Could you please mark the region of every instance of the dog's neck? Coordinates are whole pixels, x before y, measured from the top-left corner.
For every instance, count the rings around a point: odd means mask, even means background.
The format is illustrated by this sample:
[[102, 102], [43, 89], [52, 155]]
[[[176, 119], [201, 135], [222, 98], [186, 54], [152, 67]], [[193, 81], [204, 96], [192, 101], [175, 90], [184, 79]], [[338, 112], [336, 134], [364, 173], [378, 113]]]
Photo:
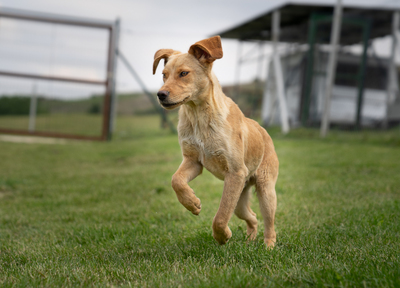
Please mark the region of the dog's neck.
[[229, 112], [227, 98], [224, 94], [220, 85], [215, 75], [211, 72], [209, 75], [209, 84], [198, 98], [201, 101], [189, 102], [181, 106], [179, 113], [179, 118], [184, 118], [187, 120], [182, 122], [190, 123], [192, 130], [197, 133], [206, 134], [212, 127], [221, 127], [220, 123], [225, 120]]

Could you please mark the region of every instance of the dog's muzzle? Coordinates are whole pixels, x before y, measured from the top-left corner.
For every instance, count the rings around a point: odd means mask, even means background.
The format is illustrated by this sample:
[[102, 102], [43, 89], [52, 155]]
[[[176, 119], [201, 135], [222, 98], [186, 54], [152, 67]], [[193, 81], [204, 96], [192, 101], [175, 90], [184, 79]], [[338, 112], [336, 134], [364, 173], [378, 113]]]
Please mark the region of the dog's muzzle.
[[169, 92], [167, 91], [162, 90], [158, 92], [157, 95], [159, 99], [161, 106], [167, 109], [173, 109], [177, 107], [186, 102], [190, 97], [190, 96], [185, 97], [182, 101], [176, 102], [171, 102], [168, 100], [166, 100], [169, 95]]

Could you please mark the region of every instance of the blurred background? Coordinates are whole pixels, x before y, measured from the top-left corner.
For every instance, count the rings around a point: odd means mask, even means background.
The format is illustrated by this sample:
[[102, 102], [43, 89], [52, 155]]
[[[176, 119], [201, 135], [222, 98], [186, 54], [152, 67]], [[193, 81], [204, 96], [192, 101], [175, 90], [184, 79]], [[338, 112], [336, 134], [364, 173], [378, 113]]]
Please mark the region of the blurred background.
[[[331, 39], [337, 0], [245, 0], [162, 1], [157, 0], [0, 0], [0, 287], [343, 287], [400, 287], [400, 126], [400, 103], [398, 83], [400, 0], [343, 0], [339, 46], [332, 89], [327, 90], [332, 52]], [[202, 210], [198, 218], [180, 204], [171, 186], [171, 177], [183, 159], [175, 129], [178, 119], [177, 111], [164, 112], [157, 102], [156, 94], [162, 83], [162, 62], [154, 76], [152, 72], [154, 52], [164, 47], [186, 52], [194, 42], [216, 35], [221, 35], [224, 56], [212, 66], [225, 93], [237, 103], [245, 115], [254, 119], [267, 128], [279, 158], [279, 178], [276, 187], [278, 201], [275, 222], [277, 241], [275, 250], [265, 249], [261, 214], [255, 194], [250, 203], [260, 221], [255, 245], [247, 245], [246, 224], [236, 216], [229, 223], [234, 236], [227, 245], [220, 246], [213, 240], [211, 224], [220, 204], [224, 184], [204, 168], [203, 175], [190, 182], [190, 186], [201, 200]], [[327, 94], [331, 96], [329, 134], [322, 141], [319, 131], [325, 111]], [[76, 141], [64, 138], [95, 140]]]
[[[177, 121], [176, 111], [167, 115], [157, 106], [155, 94], [162, 83], [161, 68], [152, 76], [153, 53], [162, 48], [171, 48], [185, 52], [195, 42], [218, 34], [222, 36], [224, 57], [214, 63], [214, 70], [226, 94], [234, 99], [246, 116], [254, 118], [266, 125], [281, 125], [281, 104], [276, 95], [275, 78], [283, 77], [288, 118], [291, 127], [320, 125], [323, 105], [323, 94], [329, 49], [325, 48], [329, 41], [332, 19], [319, 25], [313, 17], [320, 14], [331, 18], [336, 1], [321, 0], [299, 1], [185, 1], [100, 1], [0, 0], [0, 133], [27, 134], [104, 140], [110, 139], [116, 127], [132, 116], [159, 114], [164, 127], [173, 129]], [[359, 94], [363, 95], [360, 126], [382, 128], [398, 124], [400, 117], [397, 93], [397, 67], [389, 66], [399, 57], [392, 53], [392, 17], [396, 1], [353, 1], [344, 1], [344, 17], [357, 20], [359, 24], [342, 27], [343, 45], [339, 52], [337, 69], [343, 77], [337, 77], [334, 89], [331, 109], [332, 125], [343, 127], [356, 127]], [[272, 12], [281, 8], [282, 38], [278, 48], [284, 75], [275, 75], [271, 65], [272, 54], [271, 27]], [[365, 26], [370, 24], [370, 38], [364, 40]], [[376, 10], [388, 21], [373, 19]], [[309, 37], [312, 23], [316, 24], [313, 39]], [[291, 36], [290, 32], [294, 26], [300, 28]], [[346, 37], [349, 33], [356, 36], [347, 42]], [[367, 59], [362, 61], [365, 46]], [[389, 69], [396, 70], [391, 79]], [[375, 31], [377, 27], [384, 27], [382, 31]]]

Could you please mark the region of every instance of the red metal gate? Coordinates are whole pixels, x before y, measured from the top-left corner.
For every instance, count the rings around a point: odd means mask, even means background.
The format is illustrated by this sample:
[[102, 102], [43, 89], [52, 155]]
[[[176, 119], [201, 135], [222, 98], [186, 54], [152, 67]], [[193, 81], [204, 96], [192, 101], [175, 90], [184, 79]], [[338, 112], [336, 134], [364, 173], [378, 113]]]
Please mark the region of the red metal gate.
[[12, 79], [32, 79], [50, 81], [56, 83], [72, 83], [96, 85], [104, 88], [104, 95], [102, 103], [102, 117], [101, 122], [102, 127], [99, 131], [98, 135], [86, 135], [72, 132], [54, 131], [41, 131], [39, 128], [34, 131], [29, 131], [28, 127], [25, 129], [5, 127], [0, 126], [0, 133], [8, 134], [31, 135], [77, 139], [98, 140], [105, 140], [110, 139], [112, 130], [113, 106], [115, 95], [115, 74], [116, 56], [119, 28], [119, 21], [113, 22], [107, 21], [91, 20], [80, 18], [46, 14], [0, 8], [0, 20], [4, 18], [27, 21], [31, 21], [64, 25], [79, 27], [85, 27], [108, 30], [108, 44], [106, 66], [106, 74], [105, 79], [101, 80], [86, 79], [84, 78], [64, 77], [32, 73], [27, 73], [3, 70], [5, 68], [0, 66], [0, 76]]

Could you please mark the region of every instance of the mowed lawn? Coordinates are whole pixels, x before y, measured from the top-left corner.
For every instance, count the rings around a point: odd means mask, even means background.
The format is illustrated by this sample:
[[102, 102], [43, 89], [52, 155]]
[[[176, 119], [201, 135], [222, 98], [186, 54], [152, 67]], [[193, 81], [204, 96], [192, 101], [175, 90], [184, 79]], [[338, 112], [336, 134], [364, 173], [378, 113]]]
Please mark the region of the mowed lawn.
[[[35, 120], [35, 131], [42, 132], [51, 132], [76, 135], [93, 136], [101, 136], [102, 128], [102, 116], [97, 114], [74, 114], [61, 113], [57, 114], [50, 114], [38, 115]], [[20, 130], [27, 131], [29, 126], [29, 116], [24, 115], [22, 116], [0, 116], [0, 128]]]
[[69, 142], [65, 144], [32, 144], [0, 142], [0, 287], [85, 287], [89, 286], [166, 287], [400, 287], [400, 132], [398, 128], [387, 132], [332, 132], [327, 139], [320, 139], [316, 130], [299, 129], [284, 137], [276, 128], [271, 130], [280, 162], [280, 173], [277, 186], [278, 206], [276, 217], [277, 242], [274, 250], [267, 250], [263, 243], [261, 218], [256, 197], [252, 198], [252, 206], [260, 221], [258, 236], [254, 243], [246, 244], [245, 223], [233, 216], [230, 226], [234, 235], [226, 246], [219, 246], [212, 237], [211, 224], [219, 204], [223, 183], [207, 172], [190, 183], [202, 203], [202, 211], [197, 218], [180, 205], [170, 185], [171, 176], [180, 164], [181, 158], [177, 137], [159, 129], [159, 120], [153, 116], [118, 119], [115, 139], [110, 142]]

